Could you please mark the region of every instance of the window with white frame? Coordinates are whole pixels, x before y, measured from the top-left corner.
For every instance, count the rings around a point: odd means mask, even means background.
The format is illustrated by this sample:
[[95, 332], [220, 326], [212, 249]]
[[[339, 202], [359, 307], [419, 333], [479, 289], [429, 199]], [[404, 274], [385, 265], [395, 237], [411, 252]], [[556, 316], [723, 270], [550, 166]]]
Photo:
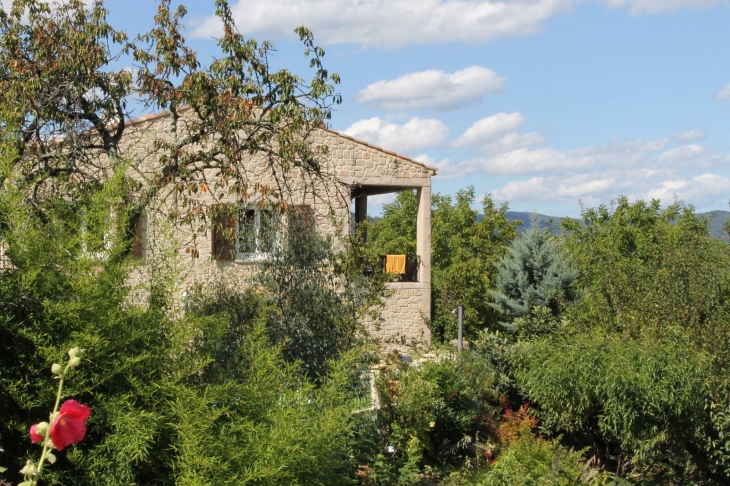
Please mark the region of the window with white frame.
[[255, 208], [245, 207], [239, 207], [236, 230], [236, 255], [238, 259], [251, 260], [257, 260], [269, 258], [278, 244], [280, 223], [279, 213], [271, 207]]
[[[223, 203], [211, 207], [212, 229], [211, 249], [213, 258], [220, 261], [231, 260], [265, 260], [271, 258], [275, 250], [285, 243], [282, 238], [288, 234], [291, 238], [292, 232], [299, 235], [314, 231], [315, 218], [312, 207], [308, 205], [291, 206], [284, 212], [276, 206], [254, 206], [248, 205], [240, 206], [229, 203]], [[289, 226], [287, 231], [284, 223]]]
[[81, 246], [82, 254], [87, 257], [98, 260], [103, 260], [108, 257], [108, 253], [111, 248], [111, 236], [108, 231], [107, 225], [108, 221], [102, 221], [98, 214], [90, 214], [86, 209], [82, 209], [80, 221], [81, 237]]
[[[108, 258], [114, 237], [129, 238], [128, 254], [136, 258], [142, 258], [143, 254], [142, 240], [143, 232], [143, 212], [140, 210], [130, 215], [120, 212], [103, 213], [99, 212], [90, 213], [83, 208], [80, 212], [80, 243], [82, 255], [92, 259], [101, 260]], [[126, 228], [118, 219], [128, 216]]]

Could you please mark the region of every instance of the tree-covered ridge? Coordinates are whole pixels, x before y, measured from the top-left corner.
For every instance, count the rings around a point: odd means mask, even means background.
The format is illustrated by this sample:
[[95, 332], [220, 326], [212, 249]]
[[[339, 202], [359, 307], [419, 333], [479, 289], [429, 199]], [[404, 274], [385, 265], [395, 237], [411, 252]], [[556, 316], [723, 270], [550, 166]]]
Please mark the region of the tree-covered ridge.
[[[728, 240], [728, 234], [726, 230], [726, 226], [730, 220], [730, 211], [718, 210], [713, 211], [695, 213], [696, 217], [708, 220], [709, 226], [709, 232], [712, 237], [721, 239]], [[552, 216], [541, 214], [536, 214], [541, 227], [549, 227], [557, 233], [562, 233], [562, 221], [569, 218], [562, 216]], [[530, 227], [530, 223], [533, 213], [513, 211], [508, 211], [507, 216], [510, 221], [519, 221], [523, 224], [518, 228], [523, 231]]]

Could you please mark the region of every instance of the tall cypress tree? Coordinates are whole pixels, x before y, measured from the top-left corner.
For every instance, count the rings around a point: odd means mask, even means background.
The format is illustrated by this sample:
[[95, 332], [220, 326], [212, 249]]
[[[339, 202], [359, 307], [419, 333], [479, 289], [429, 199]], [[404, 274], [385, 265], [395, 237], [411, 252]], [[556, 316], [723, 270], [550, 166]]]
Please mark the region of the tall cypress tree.
[[509, 251], [497, 265], [498, 275], [496, 281], [497, 290], [489, 290], [494, 302], [489, 305], [513, 318], [529, 316], [536, 307], [548, 308], [554, 316], [559, 316], [562, 301], [568, 303], [576, 300], [576, 292], [570, 285], [577, 277], [577, 271], [561, 250], [559, 243], [547, 228], [541, 229], [535, 215], [532, 215], [530, 228], [513, 240]]

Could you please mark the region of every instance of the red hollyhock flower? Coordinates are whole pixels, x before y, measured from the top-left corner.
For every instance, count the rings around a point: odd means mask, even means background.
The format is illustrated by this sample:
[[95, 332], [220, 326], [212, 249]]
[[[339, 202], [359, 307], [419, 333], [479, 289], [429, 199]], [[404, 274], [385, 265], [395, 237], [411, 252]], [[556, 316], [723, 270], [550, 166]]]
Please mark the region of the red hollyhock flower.
[[34, 444], [39, 442], [43, 440], [43, 436], [38, 433], [37, 432], [37, 424], [33, 424], [30, 429], [31, 441]]
[[58, 414], [51, 426], [50, 433], [51, 439], [55, 447], [60, 451], [67, 446], [81, 441], [85, 437], [86, 431], [86, 421], [91, 412], [87, 406], [79, 404], [76, 400], [68, 400], [62, 405]]

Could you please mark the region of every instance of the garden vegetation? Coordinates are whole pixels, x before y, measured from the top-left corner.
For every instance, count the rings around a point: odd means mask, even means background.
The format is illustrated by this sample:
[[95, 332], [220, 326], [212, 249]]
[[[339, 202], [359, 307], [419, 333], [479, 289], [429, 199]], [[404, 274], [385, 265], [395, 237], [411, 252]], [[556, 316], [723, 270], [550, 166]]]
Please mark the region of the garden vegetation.
[[[429, 321], [434, 339], [431, 349], [414, 349], [408, 358], [383, 353], [362, 330], [376, 318], [387, 294], [387, 277], [377, 265], [379, 253], [415, 253], [415, 194], [404, 190], [367, 229], [367, 244], [358, 236], [337, 240], [300, 227], [243, 286], [223, 280], [190, 289], [181, 287], [180, 241], [162, 239], [143, 262], [134, 253], [133, 224], [148, 201], [177, 194], [184, 209], [167, 224], [191, 223], [200, 212], [191, 195], [203, 188], [200, 169], [206, 162], [237, 180], [236, 191], [256, 190], [242, 171], [245, 154], [265, 152], [285, 188], [289, 169], [320, 177], [318, 158], [299, 137], [327, 120], [338, 99], [333, 86], [340, 80], [321, 66], [322, 51], [305, 28], [298, 29], [315, 73], [311, 81], [268, 67], [266, 54], [273, 46], [246, 40], [235, 30], [226, 1], [215, 2], [224, 27], [220, 59], [203, 67], [180, 35], [184, 7], [174, 12], [161, 0], [154, 30], [133, 40], [107, 24], [103, 3], [70, 0], [56, 10], [34, 0], [16, 0], [10, 11], [0, 10], [0, 389], [0, 483], [15, 485], [33, 474], [26, 461], [36, 459], [44, 433], [62, 438], [59, 416], [42, 425], [53, 405], [60, 362], [69, 361], [63, 384], [64, 413], [78, 422], [36, 479], [41, 485], [567, 485], [724, 485], [730, 481], [730, 246], [709, 234], [707, 222], [686, 205], [616, 199], [611, 205], [585, 209], [580, 220], [565, 220], [560, 234], [535, 226], [521, 230], [487, 195], [477, 212], [474, 188], [432, 198], [433, 304]], [[123, 152], [127, 101], [140, 97], [153, 109], [193, 107], [200, 117], [189, 140], [159, 140], [156, 169], [145, 183], [128, 175], [140, 163]], [[463, 304], [467, 350], [455, 350], [456, 322], [451, 309]], [[130, 55], [139, 66], [139, 79], [111, 67], [119, 56]], [[211, 153], [181, 150], [208, 139]], [[236, 123], [245, 123], [257, 136], [238, 138]], [[267, 107], [262, 118], [251, 117], [250, 103]], [[81, 135], [91, 130], [100, 146]], [[99, 151], [108, 162], [97, 168]]]

